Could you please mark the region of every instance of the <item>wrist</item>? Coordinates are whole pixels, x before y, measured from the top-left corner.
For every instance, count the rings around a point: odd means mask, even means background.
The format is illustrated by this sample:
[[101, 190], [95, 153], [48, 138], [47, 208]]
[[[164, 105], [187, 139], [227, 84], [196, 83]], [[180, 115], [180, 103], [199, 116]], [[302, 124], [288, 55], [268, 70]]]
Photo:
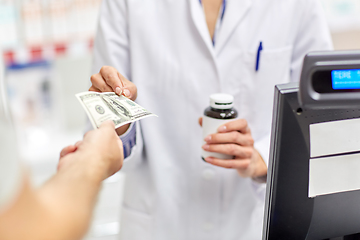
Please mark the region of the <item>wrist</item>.
[[259, 183], [266, 183], [267, 179], [267, 166], [265, 163], [265, 162], [259, 152], [255, 149], [257, 161], [255, 162], [257, 162], [254, 173], [252, 177], [252, 180]]
[[61, 168], [66, 171], [70, 169], [75, 169], [78, 173], [83, 175], [90, 181], [95, 183], [100, 182], [107, 177], [108, 167], [106, 163], [102, 158], [100, 154], [89, 151], [79, 151], [79, 150], [74, 153], [66, 156], [62, 161], [68, 162]]

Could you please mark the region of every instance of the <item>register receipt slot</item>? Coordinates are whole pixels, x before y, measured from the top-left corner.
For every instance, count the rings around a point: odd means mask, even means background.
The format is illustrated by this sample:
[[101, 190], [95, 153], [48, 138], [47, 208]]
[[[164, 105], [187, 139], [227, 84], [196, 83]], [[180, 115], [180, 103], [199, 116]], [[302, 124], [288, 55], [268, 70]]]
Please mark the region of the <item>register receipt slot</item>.
[[275, 86], [275, 91], [273, 120], [267, 186], [263, 240], [298, 240], [319, 240], [340, 237], [360, 232], [360, 71], [360, 52], [322, 52], [309, 54], [305, 57], [300, 84], [292, 83]]

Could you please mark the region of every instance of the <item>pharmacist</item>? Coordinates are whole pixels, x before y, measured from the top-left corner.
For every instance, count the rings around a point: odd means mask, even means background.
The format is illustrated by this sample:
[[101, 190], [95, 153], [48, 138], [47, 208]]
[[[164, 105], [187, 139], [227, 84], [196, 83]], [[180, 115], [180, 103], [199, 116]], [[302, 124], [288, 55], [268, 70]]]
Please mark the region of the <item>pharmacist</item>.
[[[310, 51], [331, 49], [332, 45], [322, 10], [317, 0], [173, 0], [103, 0], [101, 8], [99, 25], [94, 48], [94, 74], [91, 78], [93, 91], [116, 91], [136, 100], [140, 105], [157, 114], [159, 118], [149, 118], [117, 130], [124, 142], [127, 158], [123, 168], [127, 173], [122, 214], [122, 239], [147, 240], [206, 240], [231, 239], [261, 240], [264, 205], [264, 181], [267, 169], [274, 85], [299, 80], [303, 56]], [[202, 130], [197, 121], [209, 104], [209, 95], [219, 92], [234, 95], [234, 107], [238, 110], [239, 118], [219, 129], [220, 133], [207, 138], [208, 144], [203, 144]], [[201, 158], [202, 149], [230, 154], [235, 159], [221, 160], [207, 158], [205, 163]]]

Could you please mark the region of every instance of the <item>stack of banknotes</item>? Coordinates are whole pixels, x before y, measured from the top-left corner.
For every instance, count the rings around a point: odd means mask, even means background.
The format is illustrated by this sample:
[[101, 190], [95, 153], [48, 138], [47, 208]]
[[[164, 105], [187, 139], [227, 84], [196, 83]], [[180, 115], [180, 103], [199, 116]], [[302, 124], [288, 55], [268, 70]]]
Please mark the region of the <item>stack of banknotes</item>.
[[133, 101], [121, 95], [120, 96], [112, 92], [99, 93], [97, 92], [85, 92], [76, 94], [77, 99], [78, 99], [85, 110], [94, 128], [98, 128], [103, 121], [112, 120], [115, 124], [115, 129], [123, 125], [148, 117], [157, 115], [150, 112], [139, 105]]

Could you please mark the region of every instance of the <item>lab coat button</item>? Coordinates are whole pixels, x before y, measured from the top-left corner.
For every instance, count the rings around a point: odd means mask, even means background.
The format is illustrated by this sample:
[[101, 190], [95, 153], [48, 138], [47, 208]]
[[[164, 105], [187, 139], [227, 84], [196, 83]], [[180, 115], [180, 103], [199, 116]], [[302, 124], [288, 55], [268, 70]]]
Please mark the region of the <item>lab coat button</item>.
[[214, 178], [215, 176], [215, 171], [211, 169], [205, 169], [204, 171], [203, 169], [202, 176], [205, 180], [210, 180]]

